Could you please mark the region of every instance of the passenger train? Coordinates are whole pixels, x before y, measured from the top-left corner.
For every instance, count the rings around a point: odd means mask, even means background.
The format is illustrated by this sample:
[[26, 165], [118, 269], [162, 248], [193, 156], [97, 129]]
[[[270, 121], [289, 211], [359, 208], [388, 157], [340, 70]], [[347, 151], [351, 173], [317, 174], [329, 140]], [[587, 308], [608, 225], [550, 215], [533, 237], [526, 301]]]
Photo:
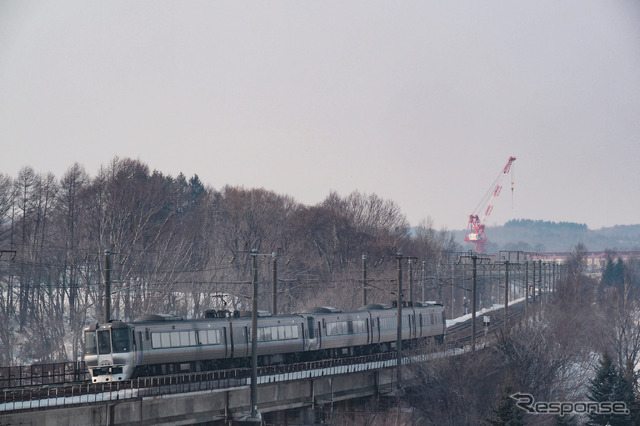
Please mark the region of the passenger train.
[[[208, 310], [203, 319], [184, 319], [180, 316], [149, 314], [128, 322], [114, 320], [104, 324], [94, 324], [84, 329], [85, 346], [84, 359], [93, 382], [121, 381], [140, 376], [157, 375], [251, 366], [251, 313], [228, 315]], [[263, 312], [258, 317], [257, 341], [258, 365], [268, 365], [385, 352], [395, 349], [397, 336], [397, 312], [395, 307], [372, 304], [355, 311], [345, 312], [332, 308], [315, 308], [305, 313], [273, 316]], [[428, 338], [443, 339], [446, 330], [444, 307], [436, 302], [414, 302], [402, 310], [402, 331], [403, 347]]]

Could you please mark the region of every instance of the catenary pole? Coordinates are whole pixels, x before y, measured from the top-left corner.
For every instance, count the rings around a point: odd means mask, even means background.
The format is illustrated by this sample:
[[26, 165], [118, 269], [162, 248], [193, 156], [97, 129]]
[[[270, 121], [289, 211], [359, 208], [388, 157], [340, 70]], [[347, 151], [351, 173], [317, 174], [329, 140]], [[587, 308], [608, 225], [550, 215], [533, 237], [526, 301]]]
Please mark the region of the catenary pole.
[[110, 257], [111, 253], [108, 249], [104, 251], [104, 310], [104, 322], [107, 323], [111, 320], [111, 290]]
[[258, 264], [257, 260], [258, 252], [255, 248], [251, 251], [253, 271], [253, 278], [252, 282], [253, 286], [252, 304], [251, 335], [251, 386], [250, 390], [251, 418], [255, 419], [258, 417], [257, 402], [257, 362], [258, 358], [257, 353], [257, 318], [258, 314], [257, 310], [258, 296]]
[[400, 387], [402, 378], [401, 374], [402, 360], [402, 257], [402, 253], [397, 253], [396, 257], [397, 261], [397, 337], [396, 341], [397, 351], [397, 377], [398, 387]]

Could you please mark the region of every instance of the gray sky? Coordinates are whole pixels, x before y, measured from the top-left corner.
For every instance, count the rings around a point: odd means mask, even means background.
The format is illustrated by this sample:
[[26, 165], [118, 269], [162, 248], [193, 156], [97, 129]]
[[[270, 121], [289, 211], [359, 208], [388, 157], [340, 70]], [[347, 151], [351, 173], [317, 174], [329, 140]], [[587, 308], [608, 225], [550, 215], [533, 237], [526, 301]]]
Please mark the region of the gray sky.
[[269, 189], [311, 206], [321, 201], [333, 190], [344, 196], [356, 190], [396, 201], [413, 225], [430, 216], [436, 228], [461, 229], [510, 157], [515, 155], [513, 196], [508, 178], [487, 224], [495, 226], [516, 218], [585, 223], [591, 228], [640, 223], [640, 2], [634, 0], [500, 1], [324, 1], [320, 2], [168, 1], [0, 1], [0, 172], [15, 177], [23, 165], [61, 177], [75, 161], [85, 166], [92, 177], [115, 156], [135, 158], [166, 174], [198, 174], [203, 182], [218, 189], [227, 184]]

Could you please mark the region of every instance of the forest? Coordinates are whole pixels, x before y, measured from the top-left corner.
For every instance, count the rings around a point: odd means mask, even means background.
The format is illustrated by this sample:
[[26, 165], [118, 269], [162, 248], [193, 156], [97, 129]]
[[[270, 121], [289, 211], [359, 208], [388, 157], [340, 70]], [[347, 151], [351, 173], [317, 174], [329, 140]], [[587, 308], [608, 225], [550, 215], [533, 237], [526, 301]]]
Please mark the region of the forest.
[[[197, 176], [168, 176], [137, 160], [115, 158], [90, 177], [81, 164], [74, 164], [59, 178], [23, 167], [15, 177], [0, 174], [0, 362], [1, 366], [80, 360], [83, 327], [104, 319], [105, 266], [109, 261], [111, 318], [130, 321], [146, 313], [168, 313], [201, 318], [207, 309], [248, 310], [252, 275], [252, 250], [257, 250], [259, 261], [259, 310], [271, 310], [273, 262], [277, 259], [277, 309], [279, 313], [300, 312], [315, 306], [333, 306], [347, 311], [362, 306], [362, 288], [366, 282], [368, 302], [389, 303], [395, 296], [398, 252], [414, 262], [417, 277], [437, 277], [440, 284], [426, 288], [426, 300], [441, 300], [461, 313], [470, 276], [460, 275], [462, 285], [456, 283], [456, 266], [468, 250], [456, 242], [462, 239], [447, 230], [436, 231], [428, 219], [412, 229], [396, 203], [356, 191], [344, 197], [332, 192], [319, 204], [307, 207], [290, 197], [260, 188], [228, 186], [218, 189], [206, 187]], [[633, 416], [638, 414], [639, 379], [636, 367], [640, 361], [640, 262], [624, 262], [610, 249], [606, 266], [598, 276], [583, 270], [587, 246], [578, 242], [552, 298], [527, 310], [529, 315], [509, 329], [496, 330], [492, 336], [494, 344], [471, 356], [448, 357], [411, 367], [420, 384], [402, 391], [390, 409], [372, 408], [363, 415], [336, 411], [333, 424], [521, 424], [541, 420], [516, 408], [510, 394], [527, 391], [541, 401], [550, 401], [618, 398], [627, 403]], [[632, 417], [544, 417], [544, 424], [576, 424], [585, 420], [593, 424], [630, 424]], [[485, 305], [499, 302], [490, 289], [500, 293], [500, 287], [492, 284], [491, 273], [498, 265], [484, 265], [480, 297]], [[527, 221], [505, 225], [509, 227], [555, 229], [548, 224]], [[367, 260], [367, 279], [362, 278], [363, 255]], [[586, 232], [586, 226], [567, 225], [575, 232]]]
[[197, 175], [172, 177], [151, 169], [139, 160], [115, 158], [90, 177], [81, 164], [74, 164], [59, 178], [23, 167], [15, 178], [0, 174], [0, 351], [0, 366], [74, 360], [80, 356], [82, 327], [103, 319], [105, 249], [110, 251], [111, 317], [129, 321], [145, 313], [173, 313], [187, 317], [201, 317], [207, 308], [243, 309], [250, 305], [251, 249], [260, 253], [260, 309], [270, 310], [271, 263], [274, 252], [278, 262], [278, 312], [300, 312], [309, 307], [331, 305], [348, 310], [362, 306], [360, 272], [363, 254], [369, 258], [369, 301], [391, 301], [396, 253], [401, 252], [420, 259], [424, 268], [434, 268], [441, 257], [458, 249], [450, 232], [434, 230], [427, 221], [413, 231], [396, 203], [356, 191], [344, 197], [332, 192], [319, 205], [304, 206], [290, 197], [259, 188], [227, 187], [216, 189], [205, 187]]

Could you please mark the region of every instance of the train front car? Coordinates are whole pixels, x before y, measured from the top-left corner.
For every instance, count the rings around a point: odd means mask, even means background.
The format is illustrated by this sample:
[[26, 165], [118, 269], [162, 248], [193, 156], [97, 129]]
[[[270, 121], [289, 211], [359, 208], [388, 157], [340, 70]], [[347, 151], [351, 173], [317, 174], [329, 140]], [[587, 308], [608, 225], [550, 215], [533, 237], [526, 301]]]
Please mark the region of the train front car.
[[128, 380], [131, 376], [135, 367], [135, 350], [133, 346], [131, 327], [126, 323], [118, 321], [114, 321], [109, 323], [92, 325], [84, 329], [85, 346], [84, 359], [93, 383]]

